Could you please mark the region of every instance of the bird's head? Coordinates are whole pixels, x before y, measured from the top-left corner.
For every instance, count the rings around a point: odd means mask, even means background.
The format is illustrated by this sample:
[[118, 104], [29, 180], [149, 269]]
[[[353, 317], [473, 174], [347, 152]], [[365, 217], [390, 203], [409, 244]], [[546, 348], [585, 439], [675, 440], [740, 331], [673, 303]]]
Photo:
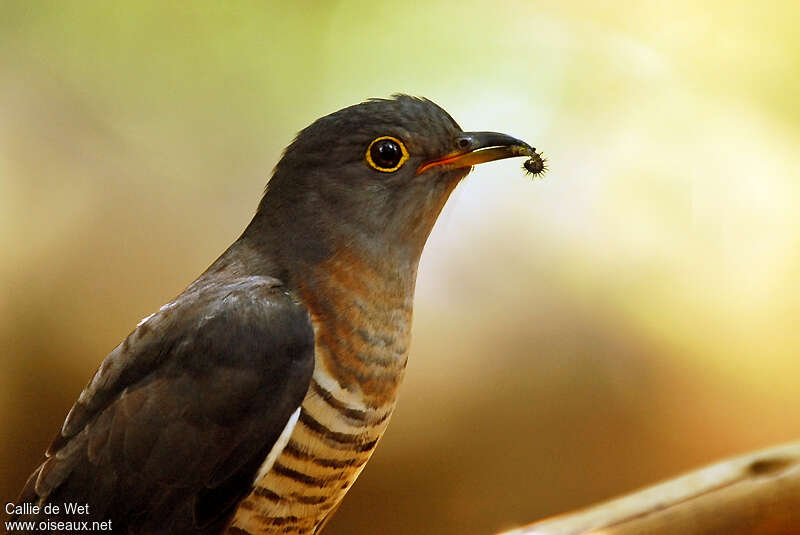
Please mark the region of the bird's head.
[[447, 112], [429, 100], [400, 95], [390, 99], [373, 99], [341, 110], [319, 119], [299, 133], [276, 167], [254, 221], [261, 231], [271, 234], [271, 249], [288, 249], [285, 254], [301, 254], [310, 262], [324, 261], [333, 251], [344, 247], [357, 248], [361, 255], [416, 263], [437, 216], [455, 186], [476, 164], [516, 156], [538, 156], [533, 148], [519, 139], [493, 132], [464, 132]]

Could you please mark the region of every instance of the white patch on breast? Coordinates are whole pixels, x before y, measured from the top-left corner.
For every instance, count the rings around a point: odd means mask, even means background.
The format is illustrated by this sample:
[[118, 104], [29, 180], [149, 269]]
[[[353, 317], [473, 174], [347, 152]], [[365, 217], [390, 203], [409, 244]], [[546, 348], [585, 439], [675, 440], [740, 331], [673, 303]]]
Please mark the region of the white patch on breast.
[[[364, 402], [364, 397], [360, 390], [352, 391], [346, 390], [341, 387], [336, 379], [317, 361], [313, 373], [313, 379], [321, 386], [330, 393], [340, 402], [344, 404], [349, 408], [359, 410], [367, 410], [367, 406]], [[320, 350], [319, 346], [316, 346], [315, 350], [319, 355]]]
[[254, 480], [254, 484], [263, 478], [271, 469], [277, 458], [286, 446], [297, 423], [301, 409], [299, 406], [294, 413], [290, 417], [287, 423], [265, 460], [260, 467]]

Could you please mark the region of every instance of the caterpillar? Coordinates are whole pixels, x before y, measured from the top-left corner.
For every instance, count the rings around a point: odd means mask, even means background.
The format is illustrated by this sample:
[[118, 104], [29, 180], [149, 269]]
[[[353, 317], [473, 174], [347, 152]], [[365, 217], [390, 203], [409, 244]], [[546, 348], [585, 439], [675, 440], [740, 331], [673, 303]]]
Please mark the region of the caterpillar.
[[531, 174], [535, 179], [544, 174], [547, 170], [546, 160], [539, 153], [535, 152], [530, 158], [524, 162], [523, 167], [527, 174]]

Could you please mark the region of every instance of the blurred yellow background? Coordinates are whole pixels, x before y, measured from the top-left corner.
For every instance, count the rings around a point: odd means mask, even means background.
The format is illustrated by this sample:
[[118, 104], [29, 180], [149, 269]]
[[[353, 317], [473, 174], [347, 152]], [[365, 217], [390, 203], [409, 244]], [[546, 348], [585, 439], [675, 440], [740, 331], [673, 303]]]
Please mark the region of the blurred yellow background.
[[457, 189], [430, 238], [420, 269], [409, 369], [397, 413], [376, 454], [327, 530], [327, 534], [485, 534], [602, 499], [730, 454], [800, 437], [800, 214], [800, 47], [798, 2], [501, 2], [296, 2], [77, 2], [6, 0], [0, 6], [0, 368], [0, 502], [13, 499], [95, 367], [141, 318], [172, 298], [234, 240], [249, 221], [271, 169], [296, 132], [318, 117], [367, 98], [401, 92], [429, 97], [449, 111], [465, 130], [498, 130], [522, 137], [545, 153], [551, 170], [542, 181], [525, 179], [518, 160], [482, 165]]

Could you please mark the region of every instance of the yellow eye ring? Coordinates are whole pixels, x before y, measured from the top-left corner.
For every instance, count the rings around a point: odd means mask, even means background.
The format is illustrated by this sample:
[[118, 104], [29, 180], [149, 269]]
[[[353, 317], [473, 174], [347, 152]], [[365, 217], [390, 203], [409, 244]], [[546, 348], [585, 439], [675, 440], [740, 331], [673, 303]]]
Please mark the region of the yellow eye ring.
[[365, 158], [368, 164], [373, 168], [381, 172], [393, 172], [400, 168], [409, 158], [409, 154], [403, 142], [396, 138], [391, 136], [382, 136], [373, 140], [368, 147], [366, 151]]

